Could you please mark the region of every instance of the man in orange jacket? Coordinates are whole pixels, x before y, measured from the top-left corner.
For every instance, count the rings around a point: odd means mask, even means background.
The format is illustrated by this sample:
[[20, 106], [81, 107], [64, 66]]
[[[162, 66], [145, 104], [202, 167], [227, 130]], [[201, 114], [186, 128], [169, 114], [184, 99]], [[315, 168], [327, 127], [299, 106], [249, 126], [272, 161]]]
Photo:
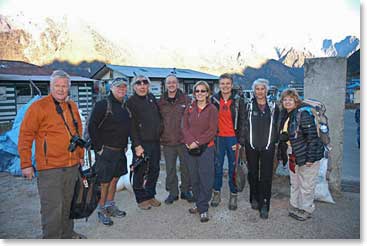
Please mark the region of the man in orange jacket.
[[37, 182], [41, 206], [41, 218], [43, 234], [43, 238], [85, 238], [84, 236], [73, 231], [74, 224], [72, 219], [69, 219], [70, 208], [79, 166], [84, 164], [84, 151], [81, 145], [70, 140], [75, 139], [82, 133], [82, 125], [76, 104], [72, 101], [68, 99], [68, 94], [71, 84], [70, 78], [68, 74], [61, 70], [55, 70], [51, 76], [50, 85], [50, 94], [35, 102], [30, 106], [26, 113], [21, 126], [19, 137], [18, 150], [20, 155], [22, 172], [23, 176], [30, 180], [34, 177], [34, 170], [32, 166], [31, 153], [33, 140], [35, 140], [36, 146], [36, 166], [38, 173], [38, 182]]

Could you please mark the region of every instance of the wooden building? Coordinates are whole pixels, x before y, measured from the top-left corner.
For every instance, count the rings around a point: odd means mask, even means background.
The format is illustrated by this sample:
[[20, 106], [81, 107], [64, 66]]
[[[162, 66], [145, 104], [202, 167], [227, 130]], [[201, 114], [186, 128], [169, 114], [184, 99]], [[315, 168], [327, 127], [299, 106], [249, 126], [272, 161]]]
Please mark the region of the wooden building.
[[[37, 94], [43, 96], [48, 95], [50, 90], [49, 88], [50, 76], [52, 74], [52, 70], [47, 69], [28, 63], [20, 61], [16, 61], [0, 60], [0, 122], [6, 122], [13, 121], [19, 109]], [[85, 116], [91, 111], [93, 103], [92, 100], [92, 93], [94, 81], [93, 79], [71, 75], [71, 82], [70, 97], [77, 103], [83, 114]]]
[[[110, 64], [105, 64], [97, 71], [90, 77], [93, 79], [98, 80], [105, 84], [115, 78], [120, 77], [127, 77], [131, 84], [133, 78], [135, 74], [139, 75], [143, 75], [147, 76], [151, 80], [150, 91], [152, 93], [157, 97], [160, 97], [164, 90], [164, 81], [167, 76], [172, 73], [176, 75], [179, 80], [180, 87], [183, 91], [189, 95], [193, 94], [192, 93], [193, 85], [199, 80], [203, 80], [207, 82], [210, 86], [212, 91], [214, 90], [218, 90], [218, 76], [213, 75], [196, 71], [190, 69], [170, 68], [149, 67], [127, 66], [114, 65]], [[129, 85], [128, 94], [132, 94], [132, 89]]]

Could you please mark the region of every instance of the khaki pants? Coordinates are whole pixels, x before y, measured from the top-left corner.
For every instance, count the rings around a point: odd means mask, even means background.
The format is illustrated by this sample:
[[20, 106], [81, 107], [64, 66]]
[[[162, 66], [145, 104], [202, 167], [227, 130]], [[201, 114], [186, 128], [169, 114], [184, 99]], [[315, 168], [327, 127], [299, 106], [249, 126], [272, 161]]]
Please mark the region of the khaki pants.
[[300, 166], [296, 165], [295, 170], [295, 174], [289, 169], [290, 175], [291, 188], [290, 195], [290, 204], [294, 207], [305, 210], [306, 212], [311, 213], [315, 210], [314, 199], [315, 189], [318, 175], [320, 166], [320, 162], [318, 161], [308, 168], [306, 165]]
[[73, 220], [69, 218], [71, 203], [74, 192], [74, 189], [78, 172], [78, 165], [66, 168], [59, 168], [41, 171], [39, 171], [37, 182], [41, 206], [41, 218], [43, 234], [43, 238], [54, 239], [67, 238], [71, 239], [74, 225]]

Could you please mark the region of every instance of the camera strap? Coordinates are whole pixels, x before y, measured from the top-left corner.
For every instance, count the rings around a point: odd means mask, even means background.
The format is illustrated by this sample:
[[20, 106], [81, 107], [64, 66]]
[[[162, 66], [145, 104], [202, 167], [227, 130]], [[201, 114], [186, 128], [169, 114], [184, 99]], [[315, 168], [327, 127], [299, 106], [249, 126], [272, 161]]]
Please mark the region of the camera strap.
[[[57, 112], [61, 117], [71, 137], [73, 135], [68, 124], [67, 123], [63, 114], [63, 110], [60, 105], [60, 103], [53, 98], [53, 100], [55, 104], [56, 110]], [[71, 115], [74, 126], [76, 130], [77, 135], [80, 136], [78, 128], [78, 123], [75, 119], [74, 115], [73, 114], [72, 108], [69, 102], [67, 102], [68, 107]]]

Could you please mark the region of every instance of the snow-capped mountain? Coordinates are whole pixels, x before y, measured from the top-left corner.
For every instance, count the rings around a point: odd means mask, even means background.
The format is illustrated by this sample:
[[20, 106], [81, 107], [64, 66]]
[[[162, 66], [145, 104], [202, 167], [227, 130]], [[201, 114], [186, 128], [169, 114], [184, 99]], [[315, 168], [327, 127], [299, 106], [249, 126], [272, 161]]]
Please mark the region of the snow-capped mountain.
[[[132, 41], [124, 40], [111, 40], [88, 24], [74, 17], [60, 17], [31, 19], [21, 13], [14, 16], [0, 16], [0, 59], [9, 60], [19, 60], [39, 65], [54, 66], [73, 64], [77, 67], [83, 65], [82, 73], [86, 77], [101, 62], [123, 65], [171, 67], [189, 68], [218, 75], [224, 72], [243, 72], [244, 68], [259, 70], [271, 59], [272, 65], [267, 67], [267, 72], [283, 66], [274, 66], [274, 61], [291, 68], [302, 68], [305, 58], [311, 58], [322, 51], [325, 56], [347, 56], [359, 48], [359, 38], [349, 36], [340, 42], [334, 43], [330, 40], [326, 40], [320, 50], [314, 51], [303, 49], [299, 50], [290, 46], [285, 47], [279, 46], [273, 49], [265, 47], [269, 41], [264, 39], [261, 35], [248, 45], [234, 47], [229, 40], [214, 40], [206, 46], [198, 48], [191, 47], [167, 47], [164, 43], [153, 48], [135, 45]], [[116, 31], [124, 30], [122, 27]], [[274, 70], [274, 75], [279, 73]]]
[[340, 41], [335, 43], [330, 39], [324, 39], [321, 50], [325, 55], [329, 57], [332, 56], [344, 57], [348, 57], [360, 48], [360, 41], [357, 37], [353, 36], [347, 36], [346, 38]]

